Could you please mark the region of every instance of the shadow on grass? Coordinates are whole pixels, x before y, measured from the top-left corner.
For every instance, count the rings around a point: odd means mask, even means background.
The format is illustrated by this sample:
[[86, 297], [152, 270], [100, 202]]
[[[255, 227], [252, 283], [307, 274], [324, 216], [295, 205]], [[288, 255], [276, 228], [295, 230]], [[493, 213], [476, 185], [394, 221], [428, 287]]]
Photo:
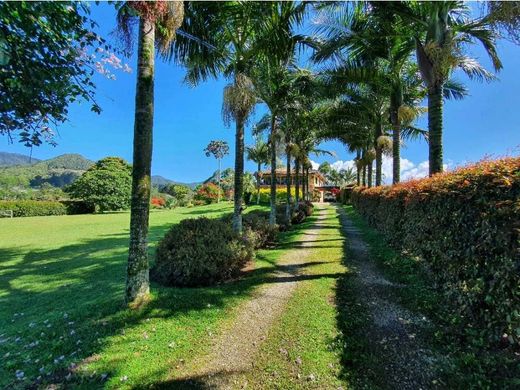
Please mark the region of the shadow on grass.
[[[279, 248], [259, 252], [258, 258], [270, 265], [244, 273], [243, 279], [213, 287], [199, 288], [168, 288], [152, 284], [153, 299], [144, 307], [137, 310], [127, 310], [123, 303], [128, 237], [127, 233], [109, 235], [56, 249], [25, 251], [21, 248], [12, 247], [0, 251], [3, 260], [11, 260], [10, 264], [0, 265], [0, 304], [3, 312], [0, 318], [1, 338], [6, 338], [6, 342], [0, 343], [0, 352], [2, 356], [9, 352], [12, 356], [5, 360], [0, 368], [0, 387], [31, 386], [53, 383], [64, 383], [69, 372], [67, 365], [72, 362], [80, 362], [102, 352], [104, 345], [111, 336], [117, 335], [150, 319], [184, 317], [195, 311], [201, 313], [210, 307], [224, 309], [237, 297], [250, 295], [257, 285], [274, 282], [287, 282], [325, 277], [337, 278], [339, 275], [298, 275], [295, 269], [275, 265], [283, 251], [298, 247], [299, 243], [295, 240], [302, 231], [314, 223], [316, 217], [311, 217], [306, 222], [281, 235]], [[67, 383], [87, 388], [104, 385], [104, 378], [99, 374], [85, 376], [79, 372]], [[25, 357], [29, 361], [49, 355], [48, 360], [27, 366], [18, 355], [11, 353], [34, 340], [39, 340], [38, 344], [32, 347]], [[36, 378], [40, 364], [43, 368], [43, 379], [20, 383], [16, 381], [15, 370], [26, 367], [26, 378]], [[156, 242], [172, 224], [150, 227], [150, 242]], [[176, 388], [197, 388], [192, 379], [185, 383], [170, 384]], [[288, 272], [292, 274], [282, 279], [273, 276], [273, 272]], [[105, 370], [105, 374], [112, 376], [119, 373]], [[302, 268], [318, 264], [302, 264]], [[148, 384], [152, 379], [142, 378]], [[57, 357], [59, 361], [51, 363]]]

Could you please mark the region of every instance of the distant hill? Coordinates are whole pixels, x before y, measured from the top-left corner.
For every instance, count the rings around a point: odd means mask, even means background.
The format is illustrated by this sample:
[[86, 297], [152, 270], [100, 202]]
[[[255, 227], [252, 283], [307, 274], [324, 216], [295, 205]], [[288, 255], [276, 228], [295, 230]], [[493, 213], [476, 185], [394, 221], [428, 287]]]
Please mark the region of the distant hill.
[[39, 187], [44, 183], [48, 183], [56, 187], [62, 187], [71, 183], [91, 166], [94, 162], [78, 154], [65, 154], [54, 158], [37, 162], [30, 165], [19, 165], [0, 168], [0, 187], [8, 188], [17, 187]]
[[0, 167], [6, 167], [20, 165], [28, 165], [36, 163], [40, 161], [39, 159], [33, 158], [29, 156], [24, 155], [16, 153], [0, 152]]
[[196, 182], [190, 183], [186, 183], [178, 182], [162, 177], [164, 176], [156, 175], [152, 175], [151, 179], [152, 185], [153, 186], [159, 187], [170, 184], [178, 184], [185, 185], [193, 189], [194, 188], [198, 185], [201, 184]]

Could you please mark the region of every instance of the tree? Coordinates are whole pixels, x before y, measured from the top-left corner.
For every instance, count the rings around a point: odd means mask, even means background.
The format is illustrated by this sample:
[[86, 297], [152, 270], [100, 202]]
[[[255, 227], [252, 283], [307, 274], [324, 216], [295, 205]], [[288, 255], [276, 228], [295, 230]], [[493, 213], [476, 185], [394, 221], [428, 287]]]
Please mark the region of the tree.
[[[189, 6], [188, 16], [181, 29], [192, 36], [197, 36], [198, 40], [180, 39], [172, 46], [170, 54], [187, 67], [186, 81], [193, 85], [212, 77], [222, 75], [231, 81], [224, 89], [224, 100], [222, 110], [224, 123], [228, 125], [235, 121], [235, 158], [233, 230], [242, 232], [242, 212], [244, 157], [244, 127], [257, 102], [250, 76], [251, 69], [255, 66], [259, 56], [269, 50], [269, 46], [276, 37], [271, 36], [271, 43], [267, 38], [266, 20], [272, 11], [274, 3], [265, 4], [256, 2], [229, 2], [216, 4], [192, 2]], [[200, 18], [205, 20], [204, 28], [193, 30]]]
[[132, 30], [133, 21], [138, 20], [138, 47], [137, 60], [138, 66], [136, 86], [133, 156], [132, 189], [130, 228], [130, 238], [125, 300], [129, 303], [138, 303], [146, 298], [149, 293], [149, 269], [147, 241], [151, 188], [151, 168], [154, 103], [155, 44], [157, 40], [160, 50], [166, 50], [170, 42], [174, 40], [176, 31], [183, 19], [183, 2], [171, 2], [161, 1], [155, 2], [136, 1], [125, 3], [118, 11], [118, 25], [123, 39], [127, 42], [129, 50], [133, 35]]
[[[55, 144], [54, 134], [57, 125], [67, 120], [69, 104], [81, 100], [90, 102], [92, 111], [99, 113], [101, 109], [94, 99], [95, 89], [92, 78], [97, 70], [110, 78], [115, 77], [104, 64], [111, 64], [113, 68], [124, 68], [122, 64], [102, 38], [92, 31], [97, 26], [89, 17], [89, 6], [85, 3], [72, 1], [54, 2], [0, 2], [0, 116], [0, 134], [8, 136], [10, 140], [17, 138], [27, 146], [39, 146], [43, 141]], [[92, 55], [95, 50], [97, 59]]]
[[324, 162], [318, 167], [318, 171], [323, 174], [327, 179], [332, 170], [331, 164], [328, 162]]
[[257, 204], [261, 203], [260, 202], [260, 186], [261, 174], [262, 166], [268, 164], [269, 160], [269, 149], [268, 144], [259, 137], [256, 137], [256, 141], [254, 145], [246, 147], [247, 159], [252, 161], [257, 164], [256, 180], [257, 198]]
[[131, 173], [132, 169], [130, 165], [122, 159], [117, 157], [108, 157], [98, 161], [69, 186], [66, 190], [72, 198], [81, 199], [88, 203], [94, 205], [98, 211], [111, 211], [128, 209], [130, 206], [131, 190], [132, 182]]
[[[227, 142], [219, 140], [212, 140], [204, 150], [207, 157], [210, 157], [212, 154], [218, 161], [218, 185], [220, 189], [221, 183], [220, 184], [221, 179], [220, 175], [221, 169], [221, 161], [223, 157], [229, 154], [229, 147]], [[218, 198], [216, 203], [220, 203], [220, 198]]]
[[185, 185], [179, 184], [170, 184], [161, 188], [160, 192], [165, 193], [171, 195], [175, 199], [176, 205], [181, 206], [186, 206], [190, 202], [193, 192], [191, 188]]
[[469, 19], [470, 9], [466, 2], [458, 1], [442, 2], [392, 3], [390, 6], [392, 11], [401, 18], [403, 23], [407, 23], [413, 26], [413, 36], [416, 46], [416, 54], [421, 76], [428, 90], [428, 122], [429, 144], [429, 170], [430, 175], [443, 171], [443, 145], [442, 141], [443, 127], [443, 101], [445, 84], [454, 70], [458, 68], [467, 74], [470, 78], [480, 80], [494, 80], [494, 75], [483, 68], [476, 59], [470, 57], [465, 54], [465, 49], [467, 45], [477, 42], [481, 44], [491, 60], [495, 70], [498, 71], [503, 67], [496, 51], [496, 41], [497, 35], [489, 25], [489, 19]]

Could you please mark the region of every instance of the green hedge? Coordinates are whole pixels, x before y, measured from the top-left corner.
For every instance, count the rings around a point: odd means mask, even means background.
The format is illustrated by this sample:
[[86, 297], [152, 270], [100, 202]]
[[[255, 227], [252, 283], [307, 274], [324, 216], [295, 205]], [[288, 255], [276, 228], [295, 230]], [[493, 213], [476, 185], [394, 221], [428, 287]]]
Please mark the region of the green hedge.
[[391, 244], [419, 258], [429, 269], [440, 291], [445, 294], [451, 322], [473, 342], [497, 345], [520, 344], [520, 157], [488, 161], [425, 179], [408, 182], [393, 186], [354, 189], [351, 197], [354, 207], [372, 226], [381, 231]]
[[24, 200], [6, 201], [1, 199], [0, 204], [0, 211], [5, 211], [12, 210], [14, 218], [15, 217], [46, 216], [72, 214], [86, 214], [94, 212], [94, 207], [82, 201], [46, 201]]
[[13, 210], [13, 217], [45, 216], [56, 215], [62, 215], [67, 214], [67, 207], [59, 201], [44, 201], [22, 200], [19, 201], [0, 201], [0, 211]]

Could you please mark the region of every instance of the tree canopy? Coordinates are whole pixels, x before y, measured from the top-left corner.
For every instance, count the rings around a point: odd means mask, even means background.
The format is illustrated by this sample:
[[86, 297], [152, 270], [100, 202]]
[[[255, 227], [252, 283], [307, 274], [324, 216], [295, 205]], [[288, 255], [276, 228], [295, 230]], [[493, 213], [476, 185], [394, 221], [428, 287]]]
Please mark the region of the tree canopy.
[[132, 182], [131, 173], [131, 166], [121, 158], [115, 157], [107, 157], [98, 161], [73, 183], [67, 188], [67, 192], [74, 198], [81, 199], [93, 205], [100, 211], [111, 211], [128, 209], [130, 207], [131, 187]]

